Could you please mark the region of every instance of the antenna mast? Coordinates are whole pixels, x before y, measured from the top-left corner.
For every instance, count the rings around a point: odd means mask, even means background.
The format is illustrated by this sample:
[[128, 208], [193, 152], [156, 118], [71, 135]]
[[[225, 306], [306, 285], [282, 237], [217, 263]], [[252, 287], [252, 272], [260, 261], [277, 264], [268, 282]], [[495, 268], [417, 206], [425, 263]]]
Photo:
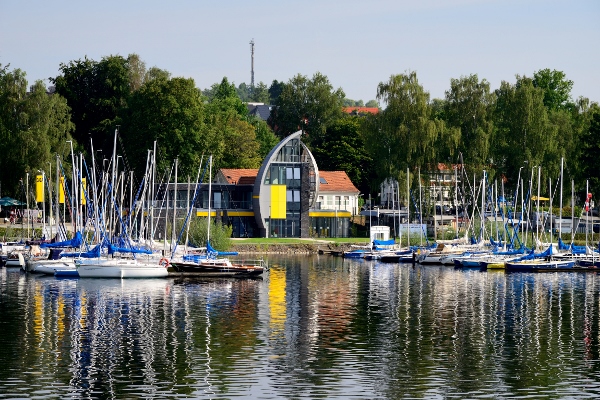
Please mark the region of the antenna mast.
[[251, 85], [251, 91], [253, 91], [254, 87], [254, 43], [255, 45], [253, 38], [250, 42], [251, 48], [251, 82], [250, 87]]

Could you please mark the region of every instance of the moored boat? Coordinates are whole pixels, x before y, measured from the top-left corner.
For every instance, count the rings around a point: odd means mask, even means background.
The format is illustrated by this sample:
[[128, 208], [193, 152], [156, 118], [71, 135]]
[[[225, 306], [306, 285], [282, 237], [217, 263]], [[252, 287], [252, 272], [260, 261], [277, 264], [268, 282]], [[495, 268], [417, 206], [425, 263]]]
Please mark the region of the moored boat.
[[186, 256], [179, 260], [171, 260], [170, 265], [175, 273], [186, 274], [192, 274], [198, 276], [227, 277], [255, 277], [261, 275], [265, 270], [264, 264], [263, 260], [252, 260], [235, 263], [228, 258], [198, 257]]
[[136, 259], [120, 258], [79, 258], [75, 260], [76, 270], [81, 278], [159, 278], [168, 276], [168, 272], [165, 264], [150, 261], [140, 261]]

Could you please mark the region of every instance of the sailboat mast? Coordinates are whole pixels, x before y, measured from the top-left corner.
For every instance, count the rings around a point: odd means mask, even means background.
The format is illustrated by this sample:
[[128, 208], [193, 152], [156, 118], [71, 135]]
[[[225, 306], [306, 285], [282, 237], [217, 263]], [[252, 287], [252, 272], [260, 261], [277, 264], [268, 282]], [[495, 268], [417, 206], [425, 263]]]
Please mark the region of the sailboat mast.
[[537, 215], [536, 218], [536, 246], [537, 248], [537, 243], [539, 240], [540, 235], [539, 234], [540, 219], [539, 216], [540, 210], [539, 206], [540, 198], [541, 192], [540, 194], [541, 180], [541, 166], [538, 166], [538, 189], [537, 193], [536, 210]]
[[175, 239], [176, 221], [177, 198], [178, 180], [178, 158], [176, 158], [175, 161], [175, 176], [174, 183], [173, 206], [173, 217], [172, 222], [171, 243], [170, 247], [171, 253], [173, 248]]
[[560, 197], [559, 216], [558, 231], [559, 231], [558, 235], [560, 240], [562, 237], [562, 215], [563, 193], [563, 183], [564, 161], [564, 156], [561, 160], [560, 184]]
[[210, 155], [209, 158], [209, 174], [208, 179], [209, 183], [208, 200], [208, 209], [207, 222], [208, 220], [207, 229], [207, 244], [209, 243], [210, 237], [210, 231], [211, 203], [211, 199], [212, 193], [211, 195], [212, 175], [212, 155]]
[[459, 230], [458, 209], [458, 173], [457, 175], [458, 166], [455, 166], [454, 171], [455, 188], [454, 201], [456, 229], [455, 235], [455, 239], [458, 239], [459, 235]]
[[549, 200], [550, 208], [549, 206], [550, 232], [550, 244], [552, 248], [553, 242], [553, 229], [552, 212], [553, 200], [552, 189], [551, 178], [549, 178]]
[[408, 166], [407, 169], [407, 246], [411, 247], [410, 246], [410, 195], [410, 171]]

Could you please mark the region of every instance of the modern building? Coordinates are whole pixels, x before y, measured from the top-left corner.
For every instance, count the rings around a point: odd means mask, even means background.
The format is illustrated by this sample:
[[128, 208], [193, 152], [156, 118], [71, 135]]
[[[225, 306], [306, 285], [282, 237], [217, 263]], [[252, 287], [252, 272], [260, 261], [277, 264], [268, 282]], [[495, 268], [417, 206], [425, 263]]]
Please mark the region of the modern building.
[[[350, 237], [350, 218], [358, 213], [359, 192], [344, 171], [320, 171], [313, 156], [301, 139], [302, 132], [299, 131], [288, 136], [272, 149], [259, 169], [221, 169], [216, 173], [210, 188], [210, 202], [211, 217], [233, 227], [233, 237]], [[208, 216], [209, 184], [201, 184], [194, 204], [197, 216]], [[179, 184], [177, 190], [177, 199], [185, 199], [186, 195], [183, 184]], [[178, 208], [183, 208], [186, 203], [178, 200]], [[170, 192], [175, 190], [170, 185]]]

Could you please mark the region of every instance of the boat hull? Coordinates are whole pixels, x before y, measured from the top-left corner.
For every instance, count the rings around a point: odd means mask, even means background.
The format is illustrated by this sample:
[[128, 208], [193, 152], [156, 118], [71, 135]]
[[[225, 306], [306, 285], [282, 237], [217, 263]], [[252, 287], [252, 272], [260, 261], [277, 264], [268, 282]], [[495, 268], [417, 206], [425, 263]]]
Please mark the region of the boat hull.
[[505, 268], [507, 271], [530, 272], [540, 272], [563, 271], [574, 271], [575, 261], [570, 260], [550, 261], [539, 260], [541, 261], [531, 260], [533, 261], [519, 261], [511, 262], [509, 261], [505, 262]]
[[159, 264], [139, 262], [135, 260], [112, 259], [106, 260], [87, 259], [76, 261], [77, 272], [81, 278], [116, 278], [120, 279], [127, 278], [160, 278], [168, 276], [167, 268]]

